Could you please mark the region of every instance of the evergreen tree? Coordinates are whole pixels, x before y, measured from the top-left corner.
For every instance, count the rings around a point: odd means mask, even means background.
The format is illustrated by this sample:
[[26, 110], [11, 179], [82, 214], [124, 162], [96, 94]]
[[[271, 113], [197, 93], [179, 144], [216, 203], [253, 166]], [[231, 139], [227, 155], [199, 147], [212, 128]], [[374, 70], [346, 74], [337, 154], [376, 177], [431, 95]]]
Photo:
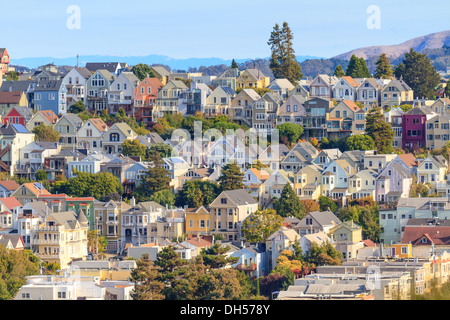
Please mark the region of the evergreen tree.
[[422, 98], [435, 99], [437, 88], [440, 82], [440, 76], [434, 67], [430, 59], [425, 54], [421, 54], [415, 51], [411, 47], [410, 51], [405, 54], [405, 57], [401, 64], [398, 65], [395, 71], [396, 78], [402, 78], [411, 88], [414, 92], [414, 98]]
[[368, 78], [370, 77], [370, 73], [367, 67], [367, 65], [364, 59], [363, 58], [359, 58], [354, 55], [352, 55], [347, 68], [346, 72], [346, 76], [350, 76], [353, 78]]
[[286, 183], [282, 191], [280, 198], [275, 200], [273, 206], [276, 212], [283, 217], [287, 217], [292, 216], [297, 218], [302, 219], [305, 214], [305, 210], [303, 205], [291, 186], [290, 183]]
[[281, 51], [281, 32], [280, 28], [278, 24], [275, 24], [275, 25], [272, 32], [271, 33], [268, 43], [271, 47], [271, 53], [272, 51], [270, 62], [270, 68], [273, 74], [275, 79], [283, 78], [281, 76], [281, 67], [280, 63]]
[[233, 59], [231, 65], [231, 69], [238, 69], [238, 65], [235, 60], [236, 59]]
[[159, 273], [157, 269], [149, 258], [148, 254], [146, 254], [140, 259], [136, 260], [137, 267], [131, 272], [130, 277], [130, 281], [134, 283], [134, 288], [131, 293], [131, 297], [135, 300], [162, 300], [166, 297], [162, 293], [165, 285], [162, 281], [158, 280]]
[[233, 163], [229, 163], [225, 165], [222, 169], [221, 175], [217, 181], [221, 187], [222, 191], [241, 189], [244, 188], [243, 179], [244, 175], [241, 171], [240, 167], [234, 162]]
[[343, 77], [344, 75], [345, 77], [345, 73], [341, 65], [337, 65], [335, 70], [334, 75], [335, 76], [339, 78]]
[[381, 108], [375, 108], [370, 110], [366, 118], [366, 133], [373, 139], [375, 148], [377, 152], [383, 154], [387, 154], [393, 152], [392, 143], [393, 145], [394, 132], [391, 124], [386, 122], [385, 118], [381, 111]]
[[382, 79], [392, 79], [393, 75], [393, 70], [391, 66], [390, 62], [386, 54], [382, 53], [376, 62], [375, 78]]

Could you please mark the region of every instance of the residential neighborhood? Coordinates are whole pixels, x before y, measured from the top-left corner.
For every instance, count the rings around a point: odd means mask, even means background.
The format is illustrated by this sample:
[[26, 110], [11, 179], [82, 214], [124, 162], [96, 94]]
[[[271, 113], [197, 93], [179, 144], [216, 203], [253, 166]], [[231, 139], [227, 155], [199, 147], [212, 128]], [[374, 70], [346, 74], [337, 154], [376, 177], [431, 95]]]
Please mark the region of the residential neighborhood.
[[338, 65], [330, 72], [304, 76], [300, 64], [282, 48], [292, 48], [289, 26], [285, 21], [281, 29], [277, 23], [268, 43], [271, 48], [270, 73], [256, 65], [234, 62], [216, 75], [197, 69], [181, 70], [163, 64], [129, 63], [122, 61], [79, 61], [73, 66], [61, 66], [51, 62], [28, 71], [11, 64], [13, 49], [0, 47], [0, 261], [11, 268], [0, 267], [0, 300], [403, 300], [450, 299], [450, 221], [450, 77], [437, 72], [425, 55], [410, 48], [399, 68], [382, 52], [368, 70], [369, 60], [352, 55], [345, 67]]

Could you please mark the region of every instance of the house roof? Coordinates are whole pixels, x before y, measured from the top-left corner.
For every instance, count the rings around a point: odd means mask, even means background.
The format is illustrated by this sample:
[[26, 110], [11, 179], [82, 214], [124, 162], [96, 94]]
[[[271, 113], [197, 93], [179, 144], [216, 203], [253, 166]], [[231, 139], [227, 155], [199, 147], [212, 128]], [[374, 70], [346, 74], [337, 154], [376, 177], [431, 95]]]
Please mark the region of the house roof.
[[350, 100], [342, 100], [342, 104], [343, 103], [353, 111], [356, 112], [360, 110], [360, 108], [355, 104], [356, 103]]
[[59, 119], [59, 117], [51, 110], [42, 110], [37, 112], [40, 114], [47, 120], [52, 124], [55, 124]]
[[91, 77], [92, 73], [88, 68], [84, 67], [75, 67], [72, 69], [75, 69], [83, 78], [87, 80], [88, 79]]
[[35, 80], [22, 80], [20, 81], [4, 81], [0, 87], [0, 91], [5, 92], [16, 92], [14, 91], [21, 92], [27, 92], [30, 87], [30, 85], [38, 82]]
[[442, 227], [441, 226], [431, 227], [413, 227], [407, 225], [404, 230], [403, 237], [401, 242], [404, 244], [410, 243], [414, 245], [420, 244], [423, 237], [427, 238], [428, 244], [443, 245], [450, 245], [450, 227], [446, 226]]
[[308, 213], [307, 215], [309, 215], [321, 225], [323, 226], [330, 225], [338, 225], [342, 223], [338, 217], [332, 212], [327, 210], [328, 211], [313, 211]]
[[101, 132], [104, 132], [108, 130], [108, 127], [104, 121], [100, 118], [93, 118], [86, 120], [88, 121]]
[[67, 229], [76, 229], [77, 227], [77, 220], [78, 222], [76, 215], [73, 211], [66, 211], [62, 212], [54, 212], [49, 215], [49, 217], [53, 217], [57, 224], [64, 226]]
[[350, 76], [343, 76], [342, 79], [345, 79], [348, 84], [353, 87], [357, 87], [359, 85], [357, 81]]
[[412, 167], [417, 166], [416, 158], [413, 154], [409, 153], [404, 154], [398, 155], [398, 156], [407, 166], [411, 168]]
[[287, 89], [291, 90], [295, 87], [294, 86], [288, 79], [276, 79], [272, 81], [272, 82], [268, 87], [270, 88], [271, 86], [276, 85], [282, 89]]
[[67, 121], [73, 125], [76, 129], [78, 129], [83, 125], [83, 121], [78, 115], [71, 113], [65, 113], [58, 121], [58, 122], [62, 120], [63, 119], [67, 119]]
[[255, 79], [260, 80], [264, 78], [266, 76], [258, 69], [254, 68], [252, 69], [248, 69], [244, 70], [246, 71], [252, 75]]
[[22, 91], [1, 91], [0, 94], [0, 104], [18, 104], [20, 101], [24, 92]]
[[247, 190], [243, 189], [239, 189], [237, 190], [232, 190], [224, 191], [217, 197], [215, 201], [220, 198], [221, 198], [225, 195], [229, 197], [235, 204], [241, 206], [239, 205], [254, 204], [258, 202], [249, 194]]
[[16, 106], [11, 110], [15, 110], [14, 109], [27, 121], [32, 118], [33, 114], [32, 110], [26, 106]]
[[43, 194], [50, 194], [50, 192], [45, 189], [40, 183], [24, 183], [23, 186], [27, 187], [32, 193], [36, 195]]
[[13, 196], [8, 197], [0, 198], [0, 200], [10, 211], [12, 210], [16, 207], [20, 207], [23, 205]]
[[279, 235], [283, 234], [285, 236], [289, 239], [289, 241], [293, 242], [301, 238], [300, 237], [300, 236], [294, 229], [283, 226], [280, 228], [267, 238], [267, 241], [270, 241]]
[[160, 66], [152, 66], [151, 68], [157, 73], [161, 76], [169, 76], [170, 72], [165, 69], [164, 67]]
[[264, 170], [259, 170], [255, 168], [250, 168], [252, 169], [248, 169], [260, 180], [263, 181], [269, 178], [270, 176], [270, 174]]
[[6, 180], [4, 181], [0, 181], [0, 186], [1, 186], [10, 191], [14, 191], [18, 189], [21, 186], [18, 184], [13, 180]]
[[316, 243], [319, 245], [320, 245], [327, 242], [331, 242], [331, 240], [327, 235], [325, 232], [316, 232], [318, 233], [313, 233], [304, 235], [303, 237], [304, 237], [311, 243]]
[[44, 91], [59, 91], [61, 86], [63, 83], [63, 79], [57, 80], [41, 79], [37, 84], [34, 89], [35, 92]]
[[86, 63], [86, 68], [91, 71], [94, 72], [100, 69], [104, 69], [110, 72], [111, 73], [115, 73], [117, 69], [122, 69], [126, 67], [127, 65], [126, 63], [114, 62], [96, 62], [92, 63]]

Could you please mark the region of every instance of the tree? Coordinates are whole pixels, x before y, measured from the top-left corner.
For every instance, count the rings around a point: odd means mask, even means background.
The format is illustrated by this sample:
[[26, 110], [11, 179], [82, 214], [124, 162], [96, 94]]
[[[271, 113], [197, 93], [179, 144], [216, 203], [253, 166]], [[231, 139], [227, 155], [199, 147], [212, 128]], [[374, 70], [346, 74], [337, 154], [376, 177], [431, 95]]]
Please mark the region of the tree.
[[374, 140], [370, 137], [372, 136], [366, 135], [361, 134], [359, 135], [354, 135], [349, 137], [346, 141], [347, 146], [349, 150], [359, 150], [363, 151], [368, 150], [374, 150], [375, 145]]
[[414, 98], [420, 98], [436, 99], [436, 92], [437, 88], [440, 83], [440, 76], [429, 59], [425, 54], [418, 53], [411, 48], [409, 52], [407, 52], [401, 64], [399, 64], [395, 70], [395, 74], [397, 78], [402, 78], [410, 87], [414, 92]]
[[98, 230], [89, 230], [88, 233], [87, 237], [88, 241], [88, 248], [90, 252], [95, 252], [102, 253], [106, 249], [108, 245], [108, 241], [105, 236], [101, 236]]
[[353, 54], [350, 59], [349, 64], [346, 71], [346, 76], [350, 76], [353, 78], [370, 78], [370, 73], [367, 67], [365, 60], [362, 58], [357, 57]]
[[14, 71], [10, 71], [6, 73], [6, 80], [9, 81], [18, 81], [19, 79], [19, 78], [18, 74]]
[[227, 163], [222, 169], [221, 174], [217, 181], [221, 187], [222, 192], [223, 191], [241, 189], [245, 188], [243, 182], [244, 175], [241, 171], [241, 168], [234, 162], [231, 163]]
[[136, 260], [136, 268], [131, 272], [130, 277], [130, 281], [134, 283], [134, 287], [131, 296], [134, 300], [163, 300], [165, 297], [163, 293], [162, 293], [165, 286], [164, 282], [159, 280], [159, 274], [157, 269], [154, 264], [149, 258], [148, 254], [146, 254], [140, 259]]
[[167, 206], [166, 205], [170, 208], [170, 207], [175, 205], [175, 194], [169, 190], [168, 189], [164, 189], [157, 192], [156, 192], [150, 196], [150, 201], [153, 201], [163, 206]]
[[379, 79], [392, 79], [393, 75], [393, 70], [391, 66], [390, 62], [386, 54], [382, 53], [376, 62], [376, 68], [374, 76]]
[[282, 226], [283, 219], [275, 210], [267, 209], [262, 211], [258, 210], [249, 215], [243, 222], [242, 226], [241, 231], [243, 235], [246, 240], [252, 243], [261, 243], [265, 242], [267, 238]]
[[287, 217], [292, 216], [297, 218], [302, 219], [305, 214], [305, 209], [300, 200], [289, 183], [287, 183], [283, 188], [280, 198], [274, 200], [273, 205], [274, 209], [276, 210], [277, 214], [283, 217]]
[[375, 242], [379, 242], [379, 237], [381, 233], [381, 227], [379, 224], [379, 213], [377, 204], [373, 201], [371, 204], [361, 205], [359, 203], [355, 204], [351, 204], [350, 206], [344, 208], [340, 208], [337, 213], [338, 218], [342, 221], [348, 221], [353, 220], [357, 224], [361, 226], [362, 230], [362, 234], [364, 239], [369, 239]]
[[168, 189], [170, 188], [170, 184], [172, 179], [171, 174], [168, 170], [163, 167], [163, 162], [159, 159], [155, 158], [153, 162], [153, 166], [149, 166], [148, 170], [145, 173], [142, 177], [142, 186], [145, 191], [145, 195], [149, 196], [161, 190]]
[[337, 206], [335, 202], [330, 198], [326, 196], [320, 196], [319, 200], [320, 210], [320, 211], [324, 211], [331, 210], [329, 211], [334, 212], [337, 210]]
[[145, 159], [147, 148], [145, 145], [141, 144], [141, 142], [137, 139], [130, 140], [128, 139], [122, 143], [122, 154], [126, 156], [139, 156], [142, 160]]
[[271, 47], [271, 52], [270, 66], [275, 78], [283, 78], [288, 79], [291, 83], [295, 83], [303, 77], [300, 64], [297, 62], [292, 42], [293, 38], [292, 32], [287, 22], [284, 22], [281, 30], [278, 24], [275, 25], [269, 39], [268, 43]]
[[132, 67], [132, 70], [131, 70], [140, 81], [144, 80], [147, 76], [148, 77], [154, 78], [155, 76], [151, 67], [146, 64], [144, 64], [140, 63]]
[[316, 266], [325, 265], [341, 265], [343, 258], [342, 253], [336, 250], [331, 243], [327, 242], [320, 245], [314, 242], [313, 243], [308, 253], [306, 258], [308, 262]]
[[335, 70], [334, 72], [334, 76], [340, 78], [346, 75], [345, 74], [345, 73], [341, 65], [337, 65]]
[[387, 123], [384, 116], [381, 111], [381, 108], [375, 108], [371, 109], [366, 117], [366, 133], [372, 138], [374, 142], [374, 146], [378, 153], [387, 154], [393, 152], [393, 147], [392, 147], [394, 136], [394, 132], [390, 123]]
[[173, 154], [174, 150], [171, 146], [165, 143], [155, 143], [157, 144], [152, 144], [150, 148], [147, 149], [147, 158], [148, 158], [152, 157], [150, 155], [154, 152], [158, 152], [162, 158], [166, 158], [168, 157], [175, 156], [175, 154]]
[[224, 267], [229, 266], [238, 262], [239, 258], [225, 255], [231, 248], [229, 245], [223, 246], [216, 242], [213, 246], [203, 249], [200, 253], [205, 265], [210, 268], [219, 269]]
[[449, 79], [446, 84], [444, 91], [444, 93], [445, 97], [449, 98], [450, 96], [450, 79]]
[[60, 135], [58, 131], [54, 130], [52, 126], [48, 126], [42, 123], [40, 126], [37, 126], [33, 128], [32, 132], [35, 133], [37, 142], [38, 141], [44, 142], [58, 142], [60, 138]]
[[42, 181], [47, 180], [47, 174], [45, 170], [41, 169], [36, 171], [36, 181]]
[[293, 144], [297, 142], [303, 134], [304, 130], [302, 126], [294, 123], [288, 122], [287, 123], [283, 123], [275, 127], [279, 130], [279, 136], [282, 137], [286, 137], [287, 140], [289, 144]]
[[184, 183], [182, 189], [178, 192], [176, 201], [179, 206], [186, 205], [191, 208], [198, 208], [201, 206], [209, 206], [217, 197], [221, 193], [221, 188], [219, 184], [208, 181], [191, 180]]
[[316, 201], [309, 199], [305, 199], [307, 200], [300, 200], [304, 208], [304, 212], [307, 213], [315, 211], [319, 211], [320, 210], [320, 206]]
[[232, 69], [238, 69], [239, 68], [237, 63], [236, 63], [235, 59], [232, 59], [231, 68]]
[[79, 100], [73, 104], [69, 107], [69, 112], [72, 113], [78, 114], [83, 112], [84, 110], [85, 112], [85, 106], [82, 100]]

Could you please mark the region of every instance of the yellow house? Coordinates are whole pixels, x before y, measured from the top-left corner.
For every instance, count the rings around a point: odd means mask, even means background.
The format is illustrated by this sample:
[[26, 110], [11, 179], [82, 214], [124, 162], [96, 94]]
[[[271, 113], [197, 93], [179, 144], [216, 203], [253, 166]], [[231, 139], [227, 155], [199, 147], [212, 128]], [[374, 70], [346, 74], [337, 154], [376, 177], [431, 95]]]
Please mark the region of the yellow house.
[[201, 208], [196, 209], [192, 209], [188, 208], [186, 211], [186, 234], [190, 235], [191, 234], [197, 235], [202, 234], [209, 234], [210, 230], [211, 222], [211, 216], [209, 210], [203, 206], [199, 207]]
[[309, 165], [304, 167], [295, 174], [294, 183], [294, 189], [298, 196], [302, 200], [318, 200], [321, 194], [320, 186], [321, 176], [323, 169], [316, 165]]
[[336, 250], [342, 252], [344, 259], [351, 259], [356, 257], [358, 250], [364, 247], [364, 243], [362, 241], [362, 227], [354, 222], [353, 220], [345, 221], [329, 230], [334, 240]]
[[270, 85], [270, 77], [266, 77], [259, 69], [247, 69], [243, 71], [242, 71], [238, 78], [237, 77], [236, 84], [237, 88], [243, 89], [246, 88], [265, 88]]
[[61, 268], [67, 268], [70, 262], [74, 259], [82, 259], [86, 257], [88, 253], [87, 236], [89, 228], [86, 216], [81, 211], [78, 217], [71, 211], [55, 212], [48, 215], [44, 222], [40, 225], [32, 232], [31, 247], [33, 253], [37, 255], [41, 260], [49, 263], [54, 262], [59, 264]]

